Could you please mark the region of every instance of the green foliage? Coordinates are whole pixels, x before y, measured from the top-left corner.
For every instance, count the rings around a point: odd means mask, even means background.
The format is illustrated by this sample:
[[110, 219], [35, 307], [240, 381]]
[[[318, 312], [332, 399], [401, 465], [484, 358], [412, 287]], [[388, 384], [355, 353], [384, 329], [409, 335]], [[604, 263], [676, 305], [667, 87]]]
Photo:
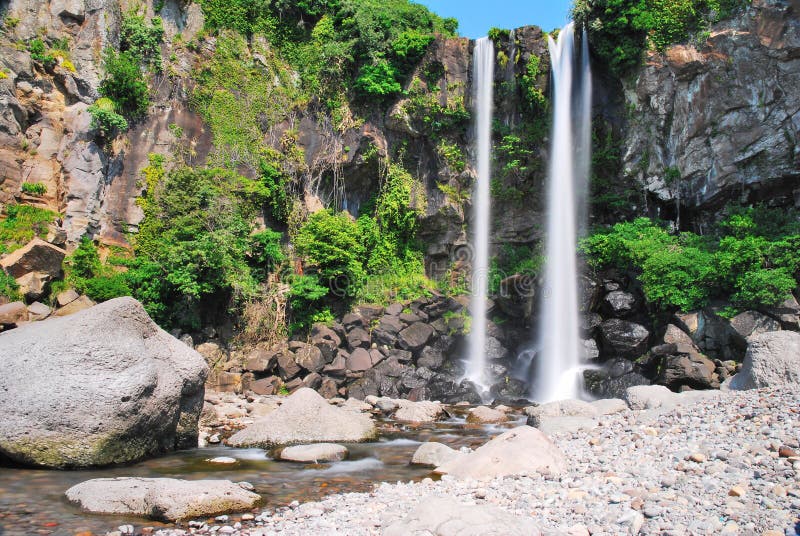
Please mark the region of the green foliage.
[[496, 43], [500, 41], [509, 39], [510, 35], [510, 31], [507, 29], [502, 29], [493, 27], [489, 29], [488, 34], [489, 39], [490, 39]]
[[450, 96], [446, 104], [442, 106], [438, 93], [425, 91], [420, 88], [419, 80], [415, 79], [409, 92], [409, 98], [403, 105], [403, 112], [408, 115], [414, 121], [419, 124], [421, 128], [437, 136], [444, 133], [454, 131], [465, 127], [469, 122], [471, 115], [464, 102], [463, 97], [456, 95]]
[[47, 191], [47, 186], [43, 183], [22, 183], [21, 190], [23, 193], [35, 196], [40, 196], [44, 195]]
[[537, 83], [538, 79], [541, 74], [541, 58], [535, 55], [531, 55], [526, 66], [525, 72], [522, 77], [521, 82], [524, 97], [533, 110], [543, 112], [547, 110], [548, 104], [544, 93], [539, 87]]
[[21, 299], [20, 293], [18, 292], [19, 286], [14, 278], [6, 273], [5, 271], [0, 269], [0, 296], [7, 298], [11, 301], [16, 301]]
[[123, 15], [120, 31], [120, 52], [128, 52], [146, 66], [153, 67], [157, 72], [161, 70], [161, 50], [160, 46], [164, 37], [164, 28], [160, 17], [155, 17], [147, 22], [145, 16], [139, 14], [134, 10]]
[[400, 93], [403, 89], [397, 79], [399, 74], [395, 67], [385, 60], [382, 60], [373, 65], [363, 65], [355, 82], [356, 89], [364, 95], [370, 97], [381, 99]]
[[[127, 120], [121, 115], [115, 112], [113, 102], [105, 96], [97, 101], [87, 109], [92, 116], [91, 127], [97, 129], [101, 137], [106, 138], [110, 138], [117, 132], [125, 132], [129, 127]], [[111, 103], [111, 108], [110, 110], [107, 103]]]
[[43, 238], [47, 237], [48, 226], [58, 217], [57, 213], [48, 210], [26, 205], [6, 205], [6, 219], [0, 222], [0, 254], [9, 253], [23, 246], [35, 237]]
[[508, 244], [504, 244], [499, 251], [499, 255], [491, 258], [489, 277], [489, 292], [496, 295], [501, 292], [501, 283], [503, 279], [517, 274], [534, 278], [538, 277], [544, 263], [544, 257], [529, 246]]
[[48, 49], [43, 40], [39, 38], [35, 38], [28, 42], [28, 49], [33, 60], [39, 62], [46, 68], [50, 68], [54, 66], [56, 62], [56, 58]]
[[99, 92], [114, 102], [119, 112], [127, 118], [134, 119], [141, 117], [146, 113], [150, 103], [147, 85], [143, 79], [138, 59], [131, 51], [127, 51], [119, 53], [108, 47], [103, 54], [103, 64], [106, 74], [100, 85]]
[[777, 211], [762, 208], [734, 210], [730, 216], [719, 225], [719, 235], [710, 237], [702, 237], [687, 232], [675, 235], [645, 217], [617, 224], [609, 231], [594, 234], [582, 242], [582, 248], [592, 266], [599, 267], [613, 266], [623, 269], [633, 269], [638, 273], [646, 298], [657, 308], [663, 310], [688, 310], [703, 307], [714, 297], [729, 298], [737, 305], [744, 307], [772, 306], [786, 299], [800, 276], [800, 262], [796, 254], [800, 245], [800, 234], [796, 234], [798, 223], [797, 215], [787, 217], [783, 228], [777, 228], [772, 222], [763, 227], [754, 221], [754, 215], [758, 214], [768, 222], [773, 219], [764, 215], [771, 213], [780, 218]]
[[338, 296], [345, 299], [353, 298], [363, 285], [364, 275], [363, 259], [365, 254], [364, 247], [360, 240], [358, 227], [345, 212], [336, 213], [331, 210], [324, 210], [311, 215], [294, 238], [294, 243], [297, 253], [302, 257], [317, 276], [320, 283]]
[[645, 49], [649, 46], [662, 52], [670, 44], [687, 41], [692, 33], [705, 31], [711, 23], [729, 17], [739, 10], [749, 5], [751, 0], [575, 0], [572, 11], [577, 26], [588, 28], [591, 45], [597, 54], [617, 75], [623, 75], [638, 65]]
[[452, 172], [460, 174], [466, 169], [466, 158], [461, 149], [457, 144], [449, 142], [443, 139], [439, 141], [436, 147], [437, 154], [444, 162], [447, 168]]

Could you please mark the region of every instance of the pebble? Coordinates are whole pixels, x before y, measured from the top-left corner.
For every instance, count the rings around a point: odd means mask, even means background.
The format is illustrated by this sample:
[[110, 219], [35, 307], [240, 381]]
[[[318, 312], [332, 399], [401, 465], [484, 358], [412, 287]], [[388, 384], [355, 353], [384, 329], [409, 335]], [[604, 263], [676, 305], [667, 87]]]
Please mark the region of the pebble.
[[[263, 536], [319, 534], [378, 535], [387, 524], [406, 515], [429, 495], [446, 496], [465, 504], [489, 504], [521, 517], [534, 517], [542, 532], [581, 536], [607, 536], [638, 534], [642, 536], [683, 536], [688, 534], [754, 536], [795, 536], [800, 506], [800, 478], [793, 468], [799, 462], [780, 455], [782, 446], [792, 447], [797, 439], [796, 423], [783, 416], [800, 413], [800, 404], [794, 393], [762, 390], [725, 393], [671, 410], [624, 411], [603, 417], [603, 424], [590, 431], [554, 433], [551, 438], [570, 458], [570, 468], [557, 478], [531, 477], [508, 477], [485, 482], [459, 481], [445, 475], [438, 482], [426, 477], [422, 482], [379, 483], [371, 493], [332, 494], [317, 502], [303, 503], [297, 502], [255, 515], [242, 514], [240, 525], [217, 519], [218, 526], [190, 526], [193, 534], [233, 534], [237, 536]], [[176, 528], [158, 530], [153, 536], [182, 536], [188, 533]], [[760, 435], [766, 425], [769, 434]]]

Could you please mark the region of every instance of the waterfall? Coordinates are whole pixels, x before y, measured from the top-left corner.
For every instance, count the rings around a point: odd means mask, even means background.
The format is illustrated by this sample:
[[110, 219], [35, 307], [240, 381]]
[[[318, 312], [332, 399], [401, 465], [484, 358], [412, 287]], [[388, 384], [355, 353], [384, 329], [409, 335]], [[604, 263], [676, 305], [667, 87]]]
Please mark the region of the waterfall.
[[551, 136], [551, 150], [548, 174], [547, 201], [546, 263], [540, 309], [541, 318], [539, 340], [540, 355], [537, 357], [531, 395], [537, 401], [544, 402], [568, 398], [578, 398], [581, 393], [581, 342], [579, 336], [579, 322], [576, 251], [578, 227], [577, 208], [585, 212], [586, 202], [580, 199], [586, 195], [590, 157], [591, 94], [588, 49], [584, 37], [582, 50], [583, 60], [580, 68], [576, 68], [574, 23], [570, 23], [559, 33], [557, 42], [548, 37], [551, 62], [554, 112]]
[[489, 386], [485, 352], [486, 344], [487, 304], [489, 265], [491, 142], [494, 66], [494, 46], [491, 39], [485, 37], [477, 40], [474, 48], [473, 67], [474, 101], [476, 109], [475, 133], [477, 162], [477, 179], [472, 197], [472, 204], [474, 228], [472, 248], [472, 279], [470, 309], [472, 319], [469, 337], [469, 352], [466, 370], [466, 378], [478, 386], [485, 396]]

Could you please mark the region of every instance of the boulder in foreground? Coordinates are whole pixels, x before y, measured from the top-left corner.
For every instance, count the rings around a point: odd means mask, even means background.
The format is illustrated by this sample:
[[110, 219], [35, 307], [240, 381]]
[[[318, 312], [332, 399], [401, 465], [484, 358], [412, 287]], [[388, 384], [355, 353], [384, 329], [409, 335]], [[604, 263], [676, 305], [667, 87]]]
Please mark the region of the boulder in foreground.
[[567, 468], [567, 460], [562, 451], [542, 432], [529, 426], [520, 426], [498, 436], [474, 451], [446, 462], [435, 469], [436, 473], [450, 475], [460, 479], [486, 480], [502, 476], [543, 474], [547, 476], [557, 476]]
[[369, 415], [330, 405], [327, 400], [310, 388], [301, 388], [285, 399], [280, 407], [229, 438], [228, 443], [235, 447], [270, 447], [282, 445], [323, 442], [358, 442], [374, 438], [377, 433], [374, 423]]
[[261, 496], [246, 489], [253, 487], [245, 484], [238, 484], [225, 480], [206, 480], [190, 481], [166, 478], [131, 478], [103, 478], [86, 481], [76, 485], [66, 491], [66, 496], [68, 500], [78, 505], [84, 510], [93, 513], [141, 516], [156, 520], [175, 521], [252, 509], [260, 502]]
[[520, 518], [496, 507], [488, 505], [466, 505], [449, 498], [430, 496], [421, 500], [418, 506], [404, 518], [394, 522], [383, 529], [382, 536], [531, 536], [540, 536], [542, 533], [532, 520]]
[[761, 334], [750, 338], [748, 347], [741, 371], [730, 380], [730, 389], [739, 390], [761, 388], [786, 388], [796, 390], [800, 385], [800, 333], [788, 331], [776, 331]]
[[22, 464], [61, 468], [81, 467], [126, 463], [177, 448], [196, 446], [199, 414], [202, 408], [207, 367], [202, 356], [159, 328], [135, 299], [127, 297], [109, 301], [68, 317], [52, 318], [0, 334], [0, 361], [3, 365], [0, 383], [0, 456]]

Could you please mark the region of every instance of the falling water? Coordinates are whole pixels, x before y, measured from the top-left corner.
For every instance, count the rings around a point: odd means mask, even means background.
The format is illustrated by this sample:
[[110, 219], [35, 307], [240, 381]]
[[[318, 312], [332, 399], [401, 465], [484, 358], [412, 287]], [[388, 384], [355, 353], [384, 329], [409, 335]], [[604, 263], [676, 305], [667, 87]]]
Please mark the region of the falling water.
[[488, 391], [488, 381], [486, 373], [486, 334], [489, 248], [490, 204], [491, 125], [492, 117], [494, 66], [494, 46], [491, 39], [484, 37], [476, 41], [474, 51], [474, 62], [473, 81], [475, 88], [476, 124], [477, 179], [472, 198], [474, 229], [474, 235], [472, 247], [472, 292], [470, 308], [472, 318], [469, 339], [469, 354], [467, 364], [466, 377], [484, 391]]
[[576, 69], [574, 24], [570, 23], [559, 34], [557, 43], [549, 38], [554, 101], [553, 127], [551, 134], [551, 151], [548, 175], [548, 200], [545, 277], [541, 303], [540, 355], [536, 361], [532, 397], [540, 402], [579, 397], [581, 392], [581, 356], [580, 352], [576, 246], [578, 227], [576, 208], [586, 206], [578, 197], [579, 193], [585, 194], [585, 186], [589, 169], [591, 92], [587, 47], [583, 47], [583, 61], [580, 69]]

